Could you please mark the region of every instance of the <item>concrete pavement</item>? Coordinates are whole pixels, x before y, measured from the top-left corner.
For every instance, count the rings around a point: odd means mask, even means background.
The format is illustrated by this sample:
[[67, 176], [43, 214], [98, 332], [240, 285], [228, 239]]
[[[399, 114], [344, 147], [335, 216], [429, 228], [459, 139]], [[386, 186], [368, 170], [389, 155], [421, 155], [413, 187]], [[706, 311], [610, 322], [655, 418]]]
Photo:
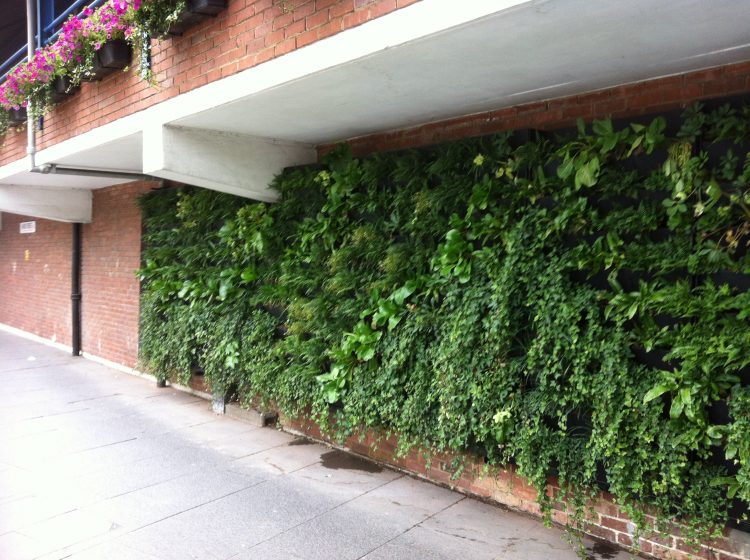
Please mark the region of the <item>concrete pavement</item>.
[[[0, 331], [0, 559], [89, 560], [275, 560], [454, 560], [517, 560], [546, 559], [573, 560], [577, 557], [559, 529], [546, 529], [537, 520], [485, 504], [456, 493], [271, 428], [258, 428], [212, 413], [208, 402], [170, 388], [158, 389], [150, 382]], [[629, 555], [589, 542], [590, 557], [626, 559]]]

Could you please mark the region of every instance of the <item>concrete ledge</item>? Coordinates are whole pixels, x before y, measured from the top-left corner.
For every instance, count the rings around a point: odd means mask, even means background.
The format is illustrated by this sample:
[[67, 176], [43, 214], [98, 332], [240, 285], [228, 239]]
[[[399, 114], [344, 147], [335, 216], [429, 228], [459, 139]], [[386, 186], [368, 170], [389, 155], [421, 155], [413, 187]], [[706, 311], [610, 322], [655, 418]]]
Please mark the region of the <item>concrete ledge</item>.
[[228, 403], [225, 407], [225, 413], [228, 417], [260, 427], [265, 427], [275, 423], [277, 419], [277, 414], [273, 412], [263, 412], [253, 409], [246, 409], [241, 407], [235, 403]]

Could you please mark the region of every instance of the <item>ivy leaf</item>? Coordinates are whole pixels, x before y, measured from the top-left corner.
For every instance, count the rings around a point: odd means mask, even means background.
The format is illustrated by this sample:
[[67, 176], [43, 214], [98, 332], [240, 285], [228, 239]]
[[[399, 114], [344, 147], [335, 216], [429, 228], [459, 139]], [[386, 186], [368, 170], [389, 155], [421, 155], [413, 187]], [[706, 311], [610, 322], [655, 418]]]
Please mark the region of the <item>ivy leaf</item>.
[[558, 178], [565, 180], [571, 175], [574, 169], [574, 162], [572, 158], [570, 158], [569, 154], [566, 154], [562, 164], [558, 166], [557, 170], [557, 174]]
[[592, 124], [592, 129], [594, 133], [600, 136], [608, 136], [613, 134], [614, 130], [610, 119], [606, 119], [602, 120], [594, 120]]
[[219, 286], [219, 291], [218, 295], [219, 299], [223, 301], [226, 300], [228, 294], [232, 287], [230, 280], [223, 279]]
[[255, 280], [258, 276], [256, 271], [254, 267], [247, 267], [242, 271], [241, 276], [242, 281], [247, 282], [251, 282]]
[[416, 282], [412, 281], [409, 281], [395, 291], [393, 293], [391, 297], [398, 306], [402, 306], [405, 300], [416, 291]]
[[600, 163], [598, 157], [594, 157], [577, 169], [575, 177], [575, 185], [576, 189], [580, 189], [581, 186], [592, 187], [597, 183], [600, 167]]

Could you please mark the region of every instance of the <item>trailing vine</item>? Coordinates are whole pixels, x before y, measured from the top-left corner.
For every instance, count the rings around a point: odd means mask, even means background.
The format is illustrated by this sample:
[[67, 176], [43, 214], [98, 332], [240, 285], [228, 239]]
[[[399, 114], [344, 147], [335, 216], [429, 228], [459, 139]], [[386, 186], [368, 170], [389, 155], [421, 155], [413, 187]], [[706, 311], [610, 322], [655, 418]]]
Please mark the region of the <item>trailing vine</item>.
[[[197, 189], [154, 191], [143, 198], [147, 234], [144, 252], [141, 351], [144, 362], [159, 376], [185, 379], [194, 363], [201, 363], [211, 386], [248, 402], [260, 398], [291, 414], [313, 413], [323, 425], [341, 437], [369, 427], [399, 434], [402, 451], [416, 445], [438, 451], [480, 451], [491, 464], [512, 465], [538, 489], [540, 503], [547, 512], [563, 498], [575, 514], [574, 524], [585, 527], [587, 499], [606, 487], [644, 533], [650, 531], [642, 505], [658, 509], [661, 529], [678, 522], [687, 536], [701, 539], [716, 533], [726, 522], [730, 504], [750, 503], [749, 395], [750, 344], [747, 240], [750, 167], [747, 106], [697, 107], [688, 110], [679, 125], [664, 118], [621, 126], [602, 120], [558, 136], [521, 131], [357, 160], [344, 147], [329, 154], [321, 165], [288, 170], [274, 181], [281, 200], [269, 206]], [[551, 497], [546, 489], [549, 475], [556, 475], [563, 493]]]

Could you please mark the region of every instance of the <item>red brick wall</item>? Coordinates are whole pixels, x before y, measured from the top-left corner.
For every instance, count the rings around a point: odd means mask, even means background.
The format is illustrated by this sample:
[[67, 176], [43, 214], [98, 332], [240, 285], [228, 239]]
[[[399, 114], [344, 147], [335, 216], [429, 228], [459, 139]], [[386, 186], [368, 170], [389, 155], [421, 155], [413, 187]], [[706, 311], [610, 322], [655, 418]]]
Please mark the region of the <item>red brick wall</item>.
[[71, 342], [70, 326], [71, 322], [71, 269], [70, 265], [72, 230], [71, 224], [36, 219], [36, 230], [34, 234], [19, 234], [19, 222], [35, 220], [32, 218], [3, 212], [2, 217], [2, 229], [0, 233], [0, 322], [68, 346]]
[[[141, 231], [141, 215], [137, 203], [137, 196], [153, 187], [154, 183], [129, 183], [93, 192], [93, 221], [82, 228], [82, 351], [133, 368], [136, 364], [138, 348], [139, 283], [134, 271], [140, 267]], [[0, 322], [66, 345], [71, 346], [71, 274], [72, 224], [37, 219], [37, 234], [19, 235], [19, 223], [33, 219], [4, 212], [0, 234]], [[25, 250], [29, 250], [29, 260], [24, 260]]]
[[[229, 7], [215, 18], [192, 27], [182, 36], [153, 41], [152, 67], [158, 86], [151, 87], [133, 72], [115, 74], [99, 82], [82, 84], [81, 90], [71, 99], [61, 104], [45, 117], [44, 130], [38, 136], [38, 148], [42, 149], [210, 82], [236, 73], [414, 3], [419, 0], [229, 0]], [[0, 166], [25, 156], [25, 132], [8, 132], [0, 149]]]
[[135, 367], [138, 349], [139, 285], [135, 272], [140, 266], [141, 234], [141, 214], [137, 204], [137, 196], [153, 187], [155, 183], [130, 183], [94, 191], [92, 224], [83, 225], [82, 246], [82, 348], [84, 352], [130, 367]]

